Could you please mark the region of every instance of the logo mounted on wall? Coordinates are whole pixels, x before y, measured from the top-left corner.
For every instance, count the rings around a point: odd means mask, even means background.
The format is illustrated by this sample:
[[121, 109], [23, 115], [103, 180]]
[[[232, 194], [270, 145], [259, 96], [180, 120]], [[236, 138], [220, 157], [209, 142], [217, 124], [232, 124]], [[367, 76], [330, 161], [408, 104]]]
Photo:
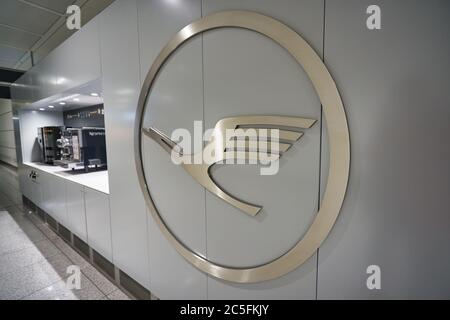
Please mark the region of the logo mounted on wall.
[[[320, 58], [301, 36], [284, 24], [274, 19], [257, 13], [245, 11], [226, 11], [209, 15], [190, 24], [177, 33], [173, 39], [165, 46], [155, 60], [146, 78], [140, 95], [136, 118], [135, 139], [135, 156], [137, 172], [141, 188], [151, 213], [161, 231], [174, 248], [189, 262], [197, 268], [215, 277], [229, 281], [243, 283], [261, 282], [279, 277], [295, 269], [307, 260], [319, 247], [331, 230], [337, 218], [345, 196], [348, 180], [350, 160], [350, 147], [348, 127], [343, 104], [336, 86], [330, 74]], [[210, 261], [187, 248], [165, 224], [150, 195], [149, 185], [144, 172], [142, 143], [143, 139], [152, 139], [168, 152], [173, 152], [176, 144], [155, 128], [143, 128], [143, 119], [148, 99], [156, 78], [165, 62], [181, 45], [198, 34], [217, 28], [242, 28], [262, 34], [274, 41], [290, 53], [308, 75], [315, 89], [323, 108], [323, 113], [327, 122], [329, 149], [329, 168], [328, 177], [320, 208], [308, 230], [297, 244], [278, 259], [259, 266], [247, 268], [235, 268], [223, 266]], [[254, 115], [252, 116], [239, 116], [222, 119], [216, 125], [220, 130], [234, 129], [242, 125], [267, 126], [280, 128], [280, 132], [295, 132], [283, 129], [289, 127], [310, 128], [316, 120], [293, 117]], [[211, 177], [209, 171], [211, 164], [200, 164], [198, 165], [183, 165], [184, 169], [199, 183], [209, 191], [231, 205], [252, 216], [256, 215], [262, 207], [247, 203], [230, 195], [218, 186]], [[300, 138], [301, 134], [291, 139], [291, 144]]]
[[[291, 129], [307, 129], [314, 125], [316, 120], [298, 117], [276, 116], [239, 116], [219, 120], [215, 126], [213, 136], [203, 150], [191, 157], [202, 160], [197, 163], [181, 162], [182, 167], [201, 185], [210, 192], [231, 205], [251, 216], [258, 214], [262, 207], [238, 199], [221, 188], [214, 180], [210, 173], [211, 167], [216, 164], [243, 164], [247, 162], [256, 164], [258, 160], [265, 160], [264, 163], [278, 161], [284, 152], [287, 152], [291, 145], [301, 138], [303, 133]], [[141, 131], [148, 137], [156, 142], [165, 150], [173, 156], [183, 157], [182, 148], [160, 131], [154, 128], [145, 129]], [[205, 150], [213, 150], [212, 155], [209, 159], [202, 159]], [[240, 151], [238, 141], [242, 138], [250, 138], [252, 141], [244, 140]], [[276, 131], [276, 138], [272, 137], [269, 133]], [[281, 137], [283, 143], [278, 142]], [[243, 127], [247, 129], [238, 129]]]

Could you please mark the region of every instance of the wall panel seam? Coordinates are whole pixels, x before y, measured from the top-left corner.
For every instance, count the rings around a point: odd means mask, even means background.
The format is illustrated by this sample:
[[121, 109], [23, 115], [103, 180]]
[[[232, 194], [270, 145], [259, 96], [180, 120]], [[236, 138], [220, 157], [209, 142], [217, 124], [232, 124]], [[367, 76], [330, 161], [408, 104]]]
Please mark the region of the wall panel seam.
[[[320, 210], [321, 202], [321, 193], [322, 187], [321, 189], [322, 171], [322, 159], [323, 137], [323, 107], [321, 104], [320, 117], [320, 128], [319, 151], [319, 170], [318, 193], [318, 205], [317, 209]], [[326, 20], [326, 0], [323, 0], [323, 14], [322, 37], [322, 60], [325, 64], [325, 42]], [[316, 280], [315, 287], [316, 287], [315, 294], [315, 300], [318, 300], [318, 294], [319, 272], [319, 256], [320, 246], [316, 253]]]

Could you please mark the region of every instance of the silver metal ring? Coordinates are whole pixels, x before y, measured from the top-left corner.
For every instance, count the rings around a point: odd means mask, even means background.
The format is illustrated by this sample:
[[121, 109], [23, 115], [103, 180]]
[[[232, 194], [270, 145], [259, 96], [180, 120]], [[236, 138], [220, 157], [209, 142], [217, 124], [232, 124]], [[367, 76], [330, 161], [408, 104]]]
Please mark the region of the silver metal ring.
[[[279, 277], [295, 269], [312, 256], [329, 234], [337, 218], [345, 196], [348, 181], [350, 162], [350, 145], [347, 121], [343, 104], [334, 81], [321, 59], [303, 38], [293, 30], [284, 24], [272, 18], [257, 13], [246, 11], [225, 11], [206, 16], [184, 27], [162, 50], [153, 63], [147, 75], [140, 94], [136, 116], [134, 139], [136, 167], [139, 182], [147, 204], [153, 217], [161, 231], [174, 248], [189, 262], [197, 268], [210, 275], [224, 280], [241, 283], [248, 283], [264, 281]], [[303, 237], [294, 247], [274, 261], [260, 266], [248, 268], [230, 268], [216, 264], [198, 255], [189, 249], [174, 236], [166, 225], [155, 207], [148, 188], [148, 182], [145, 176], [142, 159], [142, 145], [141, 136], [145, 107], [156, 77], [165, 62], [184, 42], [201, 33], [209, 30], [226, 27], [231, 28], [241, 28], [251, 30], [266, 36], [274, 41], [289, 52], [302, 67], [309, 77], [317, 93], [323, 108], [323, 113], [327, 122], [329, 147], [329, 171], [325, 190], [319, 211], [316, 215], [312, 224]]]

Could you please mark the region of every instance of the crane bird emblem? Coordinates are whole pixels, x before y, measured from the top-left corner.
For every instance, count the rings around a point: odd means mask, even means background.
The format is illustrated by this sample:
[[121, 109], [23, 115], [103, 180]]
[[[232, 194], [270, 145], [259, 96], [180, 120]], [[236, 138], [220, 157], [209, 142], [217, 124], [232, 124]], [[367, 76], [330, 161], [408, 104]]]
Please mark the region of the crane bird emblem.
[[[137, 108], [134, 133], [135, 159], [137, 177], [149, 211], [159, 229], [175, 250], [196, 268], [216, 278], [239, 283], [253, 283], [275, 279], [292, 271], [301, 265], [314, 254], [329, 234], [338, 216], [346, 194], [350, 165], [350, 138], [345, 110], [339, 91], [328, 69], [312, 47], [294, 30], [285, 24], [275, 19], [255, 12], [234, 10], [213, 13], [192, 22], [179, 31], [162, 49], [151, 65], [142, 87]], [[151, 192], [152, 185], [159, 182], [147, 178], [143, 156], [143, 140], [152, 139], [169, 154], [184, 154], [180, 144], [173, 141], [156, 127], [143, 126], [146, 111], [150, 104], [150, 95], [160, 72], [171, 56], [187, 42], [199, 34], [221, 28], [230, 28], [250, 30], [270, 39], [287, 51], [303, 70], [311, 82], [319, 99], [323, 116], [319, 123], [326, 123], [328, 158], [328, 170], [318, 211], [306, 232], [296, 244], [277, 258], [261, 265], [253, 266], [233, 267], [217, 263], [198, 253], [187, 245], [168, 225], [158, 209]], [[219, 119], [213, 130], [222, 138], [217, 138], [215, 134], [204, 146], [203, 153], [208, 148], [219, 150], [210, 161], [198, 163], [184, 162], [180, 163], [184, 170], [197, 182], [207, 190], [231, 206], [255, 218], [262, 209], [260, 205], [250, 203], [236, 197], [215, 182], [210, 169], [217, 163], [229, 164], [226, 160], [253, 160], [260, 157], [262, 153], [259, 148], [243, 148], [239, 150], [226, 148], [228, 139], [243, 139], [238, 134], [230, 137], [223, 133], [228, 130], [249, 129], [256, 130], [257, 139], [263, 138], [268, 129], [277, 129], [279, 138], [278, 150], [269, 157], [275, 161], [286, 153], [290, 152], [289, 148], [306, 134], [319, 119], [315, 120], [296, 116], [262, 115], [252, 109], [253, 115], [230, 115], [231, 117]], [[255, 224], [259, 224], [259, 219], [251, 219]], [[196, 156], [199, 150], [189, 156]]]
[[[240, 116], [221, 119], [216, 124], [213, 131], [216, 133], [201, 152], [203, 155], [203, 150], [207, 149], [217, 150], [218, 147], [224, 152], [216, 152], [213, 161], [198, 163], [188, 163], [182, 162], [181, 165], [197, 182], [210, 192], [235, 207], [241, 210], [251, 216], [255, 216], [262, 208], [261, 206], [249, 203], [238, 199], [220, 187], [212, 177], [210, 171], [211, 167], [226, 160], [246, 160], [251, 159], [255, 160], [266, 155], [265, 152], [269, 151], [273, 153], [271, 159], [275, 161], [279, 159], [291, 146], [303, 136], [303, 132], [297, 130], [311, 128], [317, 120], [298, 117], [276, 116]], [[261, 149], [255, 150], [250, 149], [248, 142], [243, 153], [236, 150], [230, 150], [226, 147], [230, 141], [241, 138], [238, 132], [230, 136], [227, 132], [233, 132], [240, 127], [251, 128], [256, 132], [258, 141], [265, 140], [270, 137], [265, 136], [268, 131], [263, 129], [278, 130], [278, 135], [280, 142], [276, 141], [274, 146], [269, 145], [269, 149], [262, 151]], [[170, 154], [175, 152], [181, 155], [181, 149], [178, 145], [162, 132], [155, 128], [143, 128], [142, 131], [146, 137], [151, 138]], [[201, 158], [194, 155], [193, 158]]]

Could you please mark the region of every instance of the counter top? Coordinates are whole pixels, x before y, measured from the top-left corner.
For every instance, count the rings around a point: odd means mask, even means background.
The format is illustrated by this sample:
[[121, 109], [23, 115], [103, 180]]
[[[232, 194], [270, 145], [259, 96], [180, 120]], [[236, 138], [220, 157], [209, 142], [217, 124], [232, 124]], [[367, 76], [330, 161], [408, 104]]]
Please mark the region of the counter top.
[[40, 163], [28, 162], [24, 162], [23, 164], [29, 167], [37, 169], [47, 173], [52, 174], [57, 176], [79, 184], [84, 186], [101, 192], [109, 195], [109, 187], [108, 170], [99, 171], [95, 171], [86, 173], [74, 173], [70, 170], [57, 166], [48, 165]]

